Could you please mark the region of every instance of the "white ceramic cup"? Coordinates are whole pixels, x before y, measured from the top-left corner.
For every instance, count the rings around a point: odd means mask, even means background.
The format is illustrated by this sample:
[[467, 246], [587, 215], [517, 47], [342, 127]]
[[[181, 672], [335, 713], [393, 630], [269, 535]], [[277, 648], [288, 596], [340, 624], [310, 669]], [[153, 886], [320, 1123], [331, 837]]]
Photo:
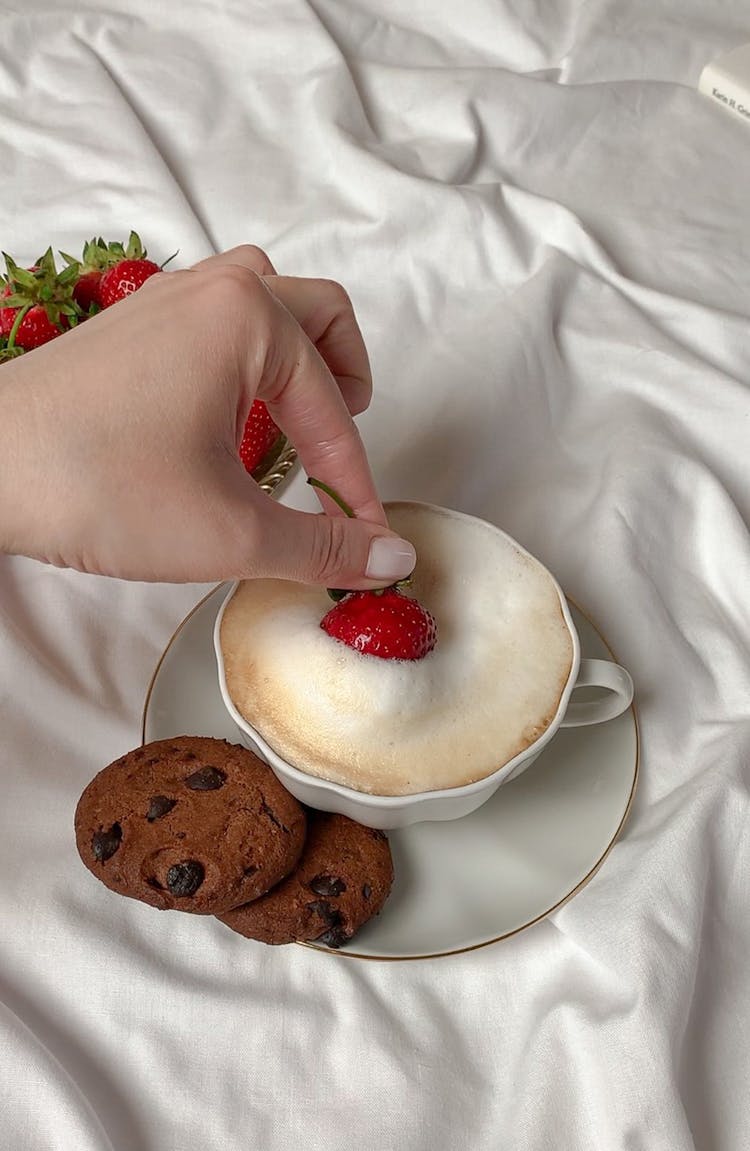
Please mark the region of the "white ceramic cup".
[[[599, 659], [581, 659], [579, 639], [566, 600], [559, 586], [550, 574], [557, 589], [564, 618], [572, 639], [573, 653], [570, 672], [554, 718], [539, 738], [523, 751], [488, 775], [472, 783], [452, 788], [395, 796], [382, 796], [361, 792], [305, 773], [286, 761], [266, 743], [261, 732], [248, 723], [236, 708], [227, 690], [220, 639], [220, 629], [224, 611], [238, 584], [232, 585], [219, 610], [214, 629], [214, 643], [221, 695], [227, 710], [238, 730], [240, 742], [258, 755], [268, 764], [287, 789], [301, 802], [315, 809], [343, 814], [365, 825], [386, 830], [428, 820], [451, 820], [469, 814], [489, 799], [501, 785], [516, 777], [529, 767], [561, 727], [575, 727], [603, 722], [619, 716], [630, 706], [633, 698], [633, 684], [629, 673], [617, 663]], [[570, 698], [579, 687], [604, 689], [605, 695], [580, 702]], [[529, 555], [516, 541], [511, 541], [522, 554]]]

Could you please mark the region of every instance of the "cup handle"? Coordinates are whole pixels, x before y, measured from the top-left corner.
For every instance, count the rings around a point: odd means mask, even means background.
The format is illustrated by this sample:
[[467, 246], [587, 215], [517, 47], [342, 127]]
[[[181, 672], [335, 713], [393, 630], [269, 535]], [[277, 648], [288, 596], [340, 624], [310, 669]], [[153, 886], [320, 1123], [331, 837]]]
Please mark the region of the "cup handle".
[[633, 681], [628, 672], [618, 664], [607, 660], [591, 659], [582, 659], [577, 679], [573, 691], [585, 687], [598, 687], [607, 689], [608, 695], [593, 701], [577, 702], [573, 699], [569, 704], [560, 727], [575, 727], [595, 724], [615, 718], [624, 712], [632, 703], [634, 691]]

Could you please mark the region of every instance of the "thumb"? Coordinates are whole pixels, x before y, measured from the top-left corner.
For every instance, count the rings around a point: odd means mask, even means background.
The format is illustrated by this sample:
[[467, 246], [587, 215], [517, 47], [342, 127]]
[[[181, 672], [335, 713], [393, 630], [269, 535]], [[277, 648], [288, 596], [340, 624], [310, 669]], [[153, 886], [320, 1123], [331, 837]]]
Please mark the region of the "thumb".
[[268, 500], [266, 507], [255, 509], [260, 521], [256, 528], [259, 532], [258, 544], [248, 558], [248, 570], [239, 574], [246, 577], [265, 576], [355, 590], [363, 590], [384, 586], [410, 575], [417, 561], [414, 546], [379, 524], [344, 517], [301, 512]]

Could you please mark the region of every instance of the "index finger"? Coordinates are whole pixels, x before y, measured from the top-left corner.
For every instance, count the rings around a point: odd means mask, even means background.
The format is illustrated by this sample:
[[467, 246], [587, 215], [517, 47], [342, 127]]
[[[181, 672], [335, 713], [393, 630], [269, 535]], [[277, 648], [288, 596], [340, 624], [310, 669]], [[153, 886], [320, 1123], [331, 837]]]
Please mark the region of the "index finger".
[[[363, 443], [337, 383], [323, 359], [286, 307], [264, 282], [260, 281], [272, 309], [272, 347], [269, 351], [256, 394], [266, 402], [270, 415], [291, 440], [307, 473], [323, 481], [345, 500], [358, 518], [387, 526], [387, 520], [376, 489]], [[324, 507], [333, 514], [344, 514], [333, 502], [323, 497]]]
[[336, 380], [351, 414], [356, 416], [368, 408], [372, 396], [372, 376], [365, 343], [349, 295], [339, 283], [330, 280], [264, 275], [265, 282], [295, 318], [321, 356]]
[[225, 265], [236, 265], [245, 267], [263, 277], [272, 291], [292, 314], [320, 354], [336, 380], [352, 415], [360, 414], [369, 406], [372, 395], [372, 377], [365, 343], [348, 294], [340, 284], [332, 280], [279, 276], [265, 251], [254, 245], [245, 244], [198, 262], [192, 270], [207, 271]]
[[266, 252], [255, 244], [242, 244], [234, 248], [204, 259], [192, 266], [194, 271], [204, 271], [228, 264], [242, 266], [263, 276], [277, 276], [275, 268]]

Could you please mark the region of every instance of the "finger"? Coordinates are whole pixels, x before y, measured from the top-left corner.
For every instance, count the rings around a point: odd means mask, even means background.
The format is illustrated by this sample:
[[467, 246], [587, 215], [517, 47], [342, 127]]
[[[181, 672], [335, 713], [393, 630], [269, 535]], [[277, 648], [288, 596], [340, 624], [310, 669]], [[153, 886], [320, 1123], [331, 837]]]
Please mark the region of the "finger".
[[359, 590], [382, 587], [410, 575], [416, 563], [415, 551], [412, 545], [377, 523], [298, 511], [263, 496], [247, 477], [235, 472], [226, 483], [220, 543], [224, 576], [239, 578], [271, 577], [327, 586]]
[[265, 276], [265, 281], [274, 294], [292, 314], [327, 365], [337, 382], [351, 415], [357, 415], [368, 408], [372, 394], [372, 375], [364, 340], [349, 296], [341, 285], [332, 280], [269, 276]]
[[268, 255], [259, 247], [247, 244], [239, 246], [203, 260], [192, 266], [194, 270], [207, 270], [229, 264], [242, 266], [259, 275], [268, 276], [276, 276], [276, 271]]
[[266, 253], [256, 245], [242, 245], [194, 264], [194, 270], [208, 271], [224, 265], [238, 265], [263, 276], [272, 292], [292, 314], [325, 361], [338, 384], [350, 413], [355, 416], [368, 408], [372, 395], [372, 377], [366, 348], [349, 296], [341, 285], [332, 280], [279, 277]]
[[349, 504], [357, 518], [386, 525], [385, 513], [379, 500], [361, 439], [337, 385], [323, 360], [302, 331], [292, 315], [268, 289], [264, 281], [256, 280], [257, 284], [266, 291], [272, 307], [266, 356], [256, 394], [266, 402], [270, 415], [294, 444], [301, 462], [307, 473], [321, 479]]
[[382, 524], [300, 512], [269, 501], [265, 516], [269, 529], [263, 533], [264, 546], [260, 555], [269, 575], [279, 578], [357, 590], [381, 587], [408, 576], [413, 572], [416, 561], [415, 549], [409, 542], [401, 539], [394, 533], [384, 534]]

